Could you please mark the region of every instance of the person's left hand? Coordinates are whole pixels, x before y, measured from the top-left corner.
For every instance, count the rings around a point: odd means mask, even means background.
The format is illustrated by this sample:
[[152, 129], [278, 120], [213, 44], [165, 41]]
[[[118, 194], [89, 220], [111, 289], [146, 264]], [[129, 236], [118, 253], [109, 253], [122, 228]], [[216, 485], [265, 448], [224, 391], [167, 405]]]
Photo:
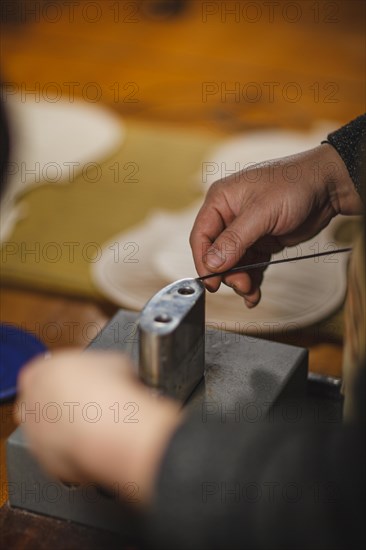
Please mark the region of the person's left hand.
[[121, 497], [132, 501], [145, 503], [151, 498], [156, 474], [163, 454], [170, 437], [180, 421], [180, 412], [177, 404], [165, 398], [156, 398], [136, 377], [132, 371], [132, 365], [128, 358], [122, 354], [107, 352], [68, 352], [57, 352], [50, 359], [37, 358], [21, 371], [18, 384], [19, 396], [15, 408], [16, 421], [20, 423], [33, 452], [43, 466], [51, 475], [69, 482], [93, 482], [117, 491]]

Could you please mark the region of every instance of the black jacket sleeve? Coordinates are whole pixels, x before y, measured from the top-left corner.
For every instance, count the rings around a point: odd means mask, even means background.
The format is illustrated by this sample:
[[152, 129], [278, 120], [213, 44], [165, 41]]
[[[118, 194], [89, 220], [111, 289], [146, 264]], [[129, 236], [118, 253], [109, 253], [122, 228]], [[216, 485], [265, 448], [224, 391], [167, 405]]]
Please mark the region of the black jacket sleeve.
[[[145, 527], [145, 534], [149, 547], [164, 549], [200, 550], [239, 549], [308, 550], [364, 548], [365, 462], [364, 419], [352, 425], [334, 424], [334, 415], [324, 410], [322, 415], [316, 414], [311, 422], [279, 423], [268, 421], [259, 425], [221, 423], [219, 417], [214, 423], [204, 423], [198, 414], [190, 416], [177, 431], [165, 456], [156, 485], [155, 500]], [[362, 381], [358, 386], [364, 407], [365, 375], [364, 369]]]
[[328, 135], [326, 142], [330, 143], [337, 151], [343, 160], [354, 183], [357, 191], [361, 194], [362, 186], [362, 178], [364, 178], [366, 173], [366, 114], [360, 116], [334, 132]]

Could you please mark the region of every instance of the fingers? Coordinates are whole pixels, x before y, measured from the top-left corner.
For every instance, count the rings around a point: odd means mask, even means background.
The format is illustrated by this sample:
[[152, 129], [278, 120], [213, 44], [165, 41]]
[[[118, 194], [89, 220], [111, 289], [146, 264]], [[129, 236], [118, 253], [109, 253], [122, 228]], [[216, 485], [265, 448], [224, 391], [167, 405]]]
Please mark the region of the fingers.
[[91, 480], [70, 460], [70, 456], [66, 454], [51, 445], [45, 445], [41, 442], [35, 445], [34, 438], [31, 438], [30, 443], [30, 449], [32, 453], [42, 465], [42, 467], [50, 476], [60, 480], [64, 483], [75, 484], [85, 483]]
[[[250, 272], [241, 272], [230, 274], [224, 277], [224, 282], [229, 286], [240, 296], [244, 299], [245, 305], [249, 308], [255, 307], [259, 303], [261, 296], [260, 287], [263, 280], [265, 268], [248, 271]], [[258, 262], [267, 261], [270, 257], [271, 254], [255, 247], [253, 249], [249, 249], [245, 257], [239, 264], [248, 265], [254, 262]]]
[[[117, 426], [116, 422], [110, 421], [111, 405], [120, 399], [124, 403], [131, 401], [139, 402], [141, 392], [139, 384], [132, 371], [131, 362], [122, 354], [107, 352], [87, 352], [63, 351], [54, 354], [47, 360], [38, 357], [23, 368], [18, 381], [18, 399], [14, 412], [17, 423], [21, 425], [32, 451], [49, 474], [66, 481], [82, 481], [88, 472], [85, 466], [88, 461], [83, 454], [88, 453], [87, 441], [91, 441], [108, 433], [108, 428]], [[98, 416], [96, 421], [89, 421], [84, 409], [89, 403], [94, 403]]]
[[[206, 275], [212, 272], [206, 264], [205, 259], [207, 255], [207, 251], [211, 248], [212, 243], [216, 238], [225, 228], [225, 223], [219, 211], [212, 206], [210, 202], [205, 202], [198, 214], [193, 227], [190, 237], [190, 243], [194, 261], [197, 272], [200, 276]], [[217, 292], [221, 282], [221, 277], [216, 277], [204, 282], [207, 289], [211, 292]]]
[[264, 270], [257, 270], [250, 273], [250, 275], [246, 273], [239, 273], [226, 276], [224, 282], [236, 292], [240, 296], [244, 299], [245, 305], [249, 308], [255, 307], [259, 302], [261, 298], [260, 286], [263, 280]]
[[32, 384], [35, 377], [37, 377], [39, 371], [42, 367], [44, 363], [46, 357], [45, 355], [37, 356], [23, 366], [19, 373], [17, 380], [17, 385], [18, 393], [23, 391], [27, 387]]
[[256, 288], [252, 293], [247, 294], [244, 298], [244, 302], [246, 306], [250, 309], [256, 306], [257, 306], [260, 301], [261, 297], [261, 292], [260, 288]]
[[[249, 308], [255, 307], [259, 302], [261, 298], [260, 286], [263, 280], [265, 268], [261, 268], [253, 270], [233, 273], [226, 275], [223, 279], [225, 284], [230, 287], [240, 296], [244, 298], [245, 305]], [[276, 239], [261, 239], [252, 247], [248, 249], [237, 265], [242, 266], [248, 265], [259, 262], [265, 262], [269, 261], [272, 253], [279, 249]]]
[[[243, 231], [240, 218], [234, 219], [234, 214], [227, 205], [226, 201], [221, 198], [220, 208], [215, 204], [219, 201], [208, 197], [198, 214], [193, 227], [190, 238], [190, 242], [194, 260], [197, 271], [200, 276], [222, 271], [229, 269], [237, 264], [244, 253], [249, 244], [243, 237]], [[221, 277], [205, 280], [206, 288], [212, 292], [217, 291], [220, 285]]]
[[[244, 257], [248, 249], [266, 233], [266, 228], [261, 216], [257, 215], [254, 208], [246, 207], [236, 218], [224, 207], [217, 208], [212, 199], [208, 198], [197, 216], [190, 238], [193, 256], [197, 270], [200, 276], [212, 273], [228, 270], [237, 265]], [[221, 278], [214, 277], [205, 282], [206, 288], [213, 293], [220, 287]], [[244, 285], [246, 289], [238, 287], [241, 292], [248, 293], [248, 286], [253, 286], [250, 282], [252, 276], [242, 277], [240, 285]], [[259, 296], [257, 292], [252, 298], [259, 301]]]
[[[253, 211], [249, 213], [243, 212], [229, 225], [219, 234], [208, 251], [203, 261], [212, 272], [229, 270], [239, 264], [243, 259], [249, 249], [254, 246], [265, 233], [265, 229], [259, 215], [255, 215]], [[250, 261], [259, 261], [255, 255], [251, 255]], [[251, 262], [245, 261], [246, 265]]]

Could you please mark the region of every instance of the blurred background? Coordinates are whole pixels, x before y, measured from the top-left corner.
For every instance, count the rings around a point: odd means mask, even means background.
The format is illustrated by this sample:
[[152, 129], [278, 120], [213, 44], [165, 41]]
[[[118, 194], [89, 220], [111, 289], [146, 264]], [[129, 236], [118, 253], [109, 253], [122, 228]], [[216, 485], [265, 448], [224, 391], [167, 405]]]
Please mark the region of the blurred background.
[[196, 0], [65, 2], [2, 0], [2, 79], [31, 90], [38, 86], [46, 97], [55, 97], [58, 92], [70, 97], [70, 88], [75, 96], [105, 104], [122, 116], [231, 132], [243, 129], [274, 126], [307, 127], [319, 117], [345, 122], [364, 109], [364, 41], [365, 3], [359, 0], [331, 1], [242, 1], [208, 2]]
[[[135, 1], [65, 1], [1, 0], [1, 64], [2, 98], [10, 122], [11, 152], [7, 194], [1, 204], [4, 221], [2, 243], [1, 321], [32, 333], [48, 348], [87, 345], [120, 305], [139, 308], [138, 296], [171, 281], [166, 277], [150, 282], [152, 270], [147, 258], [157, 241], [164, 243], [164, 233], [151, 242], [146, 240], [150, 221], [169, 234], [176, 221], [160, 213], [151, 221], [149, 216], [162, 210], [173, 213], [202, 199], [207, 180], [201, 181], [204, 160], [218, 161], [220, 147], [237, 138], [247, 141], [235, 141], [236, 161], [256, 161], [275, 151], [290, 152], [291, 144], [300, 148], [318, 144], [328, 132], [365, 111], [365, 4], [362, 0], [326, 1], [201, 1], [197, 0]], [[310, 370], [340, 376], [342, 353], [342, 305], [345, 281], [332, 311], [317, 312], [312, 322], [293, 324], [292, 330], [266, 334], [258, 330], [255, 334], [310, 347]], [[2, 429], [2, 441], [13, 428], [11, 415], [5, 414]], [[228, 318], [231, 329], [242, 314], [234, 310]], [[254, 141], [257, 145], [252, 157], [244, 154]], [[129, 292], [129, 284], [138, 280], [140, 285]], [[110, 264], [103, 261], [108, 250]], [[181, 230], [185, 241], [189, 235]], [[144, 234], [141, 225], [147, 221]]]

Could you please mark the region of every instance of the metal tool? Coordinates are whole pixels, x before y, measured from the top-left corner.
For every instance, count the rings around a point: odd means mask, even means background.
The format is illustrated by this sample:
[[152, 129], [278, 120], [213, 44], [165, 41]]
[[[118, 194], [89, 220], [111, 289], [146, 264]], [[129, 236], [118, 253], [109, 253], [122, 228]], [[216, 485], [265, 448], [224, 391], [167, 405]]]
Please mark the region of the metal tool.
[[263, 262], [241, 266], [237, 266], [228, 270], [216, 273], [212, 273], [196, 278], [201, 281], [214, 277], [227, 275], [233, 273], [239, 272], [243, 272], [272, 265], [285, 263], [320, 257], [335, 254], [348, 252], [352, 251], [352, 248], [344, 248], [340, 249], [329, 251], [297, 257], [288, 258], [279, 260], [275, 260]]
[[[218, 324], [210, 323], [201, 335], [201, 347], [197, 355], [191, 353], [198, 344], [197, 339], [204, 319], [202, 283], [192, 280], [184, 280], [169, 286], [161, 291], [166, 302], [166, 310], [154, 297], [145, 308], [143, 324], [137, 313], [120, 310], [90, 345], [89, 349], [113, 350], [128, 353], [137, 365], [140, 347], [145, 354], [154, 341], [159, 343], [157, 352], [151, 347], [151, 358], [161, 357], [164, 361], [163, 348], [164, 336], [171, 335], [171, 340], [188, 357], [178, 357], [178, 365], [166, 362], [163, 370], [156, 364], [157, 369], [149, 368], [148, 355], [144, 358], [140, 371], [147, 381], [150, 375], [156, 387], [179, 390], [181, 375], [174, 372], [177, 368], [193, 375], [192, 380], [183, 386], [188, 393], [190, 385], [194, 386], [201, 372], [201, 354], [205, 346], [204, 364], [205, 372], [204, 376], [186, 400], [184, 408], [195, 411], [198, 422], [217, 424], [217, 418], [223, 423], [257, 423], [268, 415], [269, 421], [287, 414], [286, 399], [290, 398], [290, 411], [306, 392], [307, 368], [307, 353], [305, 349], [246, 336], [223, 330]], [[84, 486], [63, 483], [44, 472], [30, 451], [20, 426], [9, 437], [7, 443], [7, 468], [10, 505], [29, 511], [134, 536], [134, 525], [125, 506], [119, 500], [123, 487], [114, 487], [111, 495], [101, 490], [96, 483], [89, 483]], [[178, 320], [168, 329], [169, 323], [161, 323], [168, 330], [166, 334], [160, 333], [157, 325], [149, 324], [148, 314], [154, 317], [170, 313]], [[193, 287], [197, 294], [181, 294], [177, 290]], [[167, 349], [170, 362], [174, 354], [170, 345]], [[181, 473], [189, 478], [189, 464], [186, 472]], [[162, 376], [171, 377], [171, 382], [166, 381]], [[143, 345], [139, 343], [140, 338], [146, 339]], [[125, 404], [121, 402], [122, 411]]]
[[[100, 349], [120, 351], [130, 355], [142, 380], [154, 389], [179, 399], [189, 410], [194, 410], [198, 420], [204, 423], [217, 422], [218, 417], [222, 423], [241, 422], [251, 424], [267, 417], [268, 413], [282, 415], [287, 398], [300, 401], [305, 394], [308, 364], [307, 353], [304, 349], [228, 332], [214, 323], [205, 326], [205, 292], [203, 283], [196, 279], [183, 279], [165, 287], [150, 299], [140, 314], [120, 310], [90, 345], [88, 349]], [[7, 443], [7, 468], [10, 505], [33, 512], [134, 536], [134, 525], [127, 510], [118, 497], [123, 493], [123, 487], [114, 487], [111, 494], [105, 492], [95, 483], [79, 486], [51, 478], [40, 466], [30, 451], [22, 430], [19, 426], [9, 437]], [[189, 477], [189, 469], [183, 474]], [[121, 402], [122, 411], [126, 404]]]
[[139, 376], [148, 385], [166, 394], [184, 401], [202, 378], [204, 373], [205, 344], [205, 289], [203, 284], [196, 279], [182, 279], [167, 286], [152, 297], [142, 310], [139, 320]]

